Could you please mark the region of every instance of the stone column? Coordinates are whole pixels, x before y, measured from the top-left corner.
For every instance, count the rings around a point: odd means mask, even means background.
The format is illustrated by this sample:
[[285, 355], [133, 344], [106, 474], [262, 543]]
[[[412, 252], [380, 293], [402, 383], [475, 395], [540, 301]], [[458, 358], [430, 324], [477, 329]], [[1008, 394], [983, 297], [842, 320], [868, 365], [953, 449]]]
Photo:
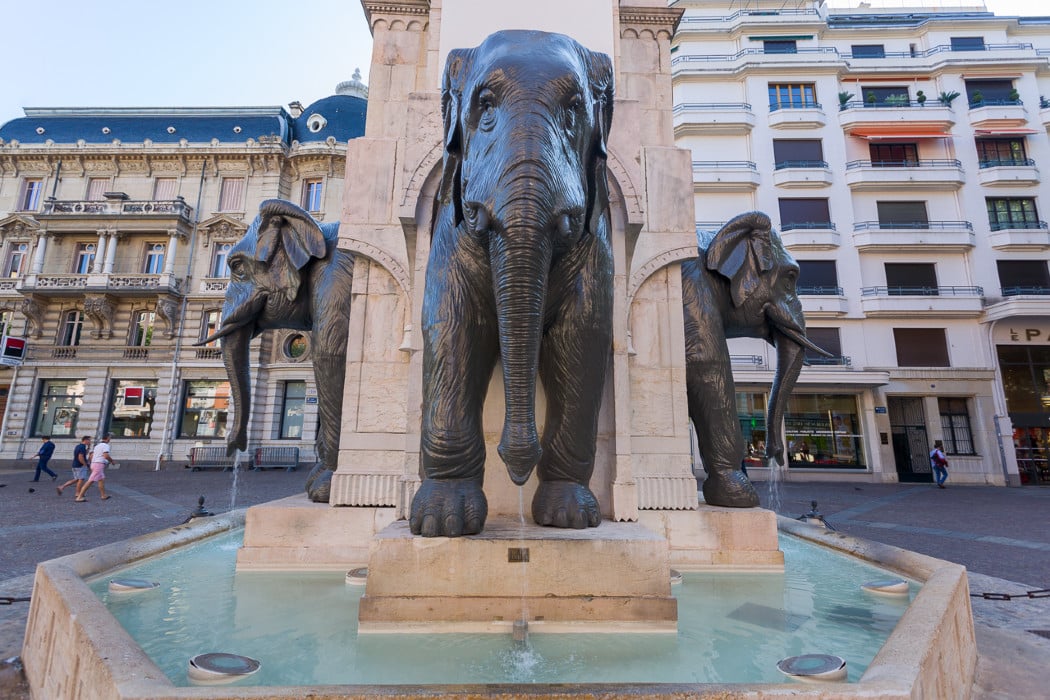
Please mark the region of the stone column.
[[104, 274], [108, 274], [112, 273], [116, 254], [116, 245], [119, 234], [115, 231], [111, 231], [109, 234], [109, 240], [106, 246], [104, 265], [102, 271]]
[[178, 240], [177, 231], [170, 229], [168, 243], [165, 260], [164, 274], [170, 276], [174, 274], [176, 251], [177, 253]]
[[91, 270], [91, 274], [100, 274], [102, 271], [103, 258], [105, 254], [107, 245], [106, 246], [108, 230], [102, 229], [98, 233], [98, 240]]
[[41, 230], [38, 235], [32, 263], [30, 271], [30, 274], [36, 275], [42, 272], [46, 250], [48, 233], [44, 230]]

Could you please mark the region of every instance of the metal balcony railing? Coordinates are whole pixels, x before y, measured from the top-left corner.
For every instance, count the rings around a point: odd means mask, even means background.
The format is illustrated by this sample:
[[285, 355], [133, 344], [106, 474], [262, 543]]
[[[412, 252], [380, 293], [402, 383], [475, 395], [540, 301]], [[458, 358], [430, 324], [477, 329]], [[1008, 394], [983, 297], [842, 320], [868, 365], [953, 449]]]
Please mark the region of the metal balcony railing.
[[874, 287], [865, 287], [861, 289], [862, 296], [984, 296], [983, 286], [950, 286], [946, 287], [932, 286], [876, 286]]
[[989, 226], [991, 231], [1014, 230], [1048, 230], [1048, 224], [1044, 221], [990, 221]]
[[948, 167], [961, 168], [961, 161], [954, 159], [905, 159], [903, 160], [857, 160], [847, 162], [846, 166], [847, 170], [865, 168], [917, 168]]
[[784, 222], [781, 226], [781, 231], [798, 230], [837, 230], [834, 222], [828, 221], [813, 221], [809, 222]]
[[969, 102], [969, 108], [974, 109], [991, 106], [1022, 106], [1024, 102], [1020, 99], [982, 99]]
[[843, 288], [835, 286], [798, 286], [796, 290], [797, 295], [841, 296], [843, 296], [844, 292]]
[[764, 48], [752, 47], [743, 49], [733, 54], [711, 55], [688, 55], [678, 56], [672, 59], [672, 67], [686, 63], [708, 63], [729, 62], [737, 60], [745, 56], [756, 55], [798, 55], [809, 56], [817, 54], [822, 55], [838, 55], [838, 51], [833, 47], [798, 47], [794, 51], [774, 50], [768, 50]]
[[803, 100], [792, 100], [778, 103], [771, 103], [769, 106], [770, 112], [787, 109], [822, 109], [821, 103], [815, 101]]
[[948, 230], [955, 231], [960, 230], [973, 231], [973, 223], [966, 221], [920, 221], [898, 222], [866, 221], [854, 222], [853, 231], [885, 230]]
[[[871, 108], [884, 108], [888, 109], [912, 107], [924, 108], [929, 100], [924, 102], [916, 100], [911, 100], [905, 97], [901, 99], [886, 98], [872, 102], [867, 100], [854, 100], [844, 103], [840, 103], [840, 111], [844, 111], [852, 109]], [[939, 104], [936, 99], [931, 106]]]
[[[980, 47], [962, 49], [954, 48], [950, 45], [938, 45], [925, 50], [890, 52], [884, 52], [879, 55], [857, 56], [850, 52], [843, 52], [840, 57], [851, 60], [864, 59], [878, 59], [891, 58], [895, 59], [906, 58], [923, 58], [945, 52], [970, 52], [993, 51], [1010, 51], [1033, 50], [1033, 45], [1029, 43], [1010, 43], [1008, 44], [986, 44]], [[1037, 55], [1050, 55], [1050, 49], [1035, 49]], [[1046, 50], [1047, 54], [1039, 53]]]
[[751, 161], [692, 161], [692, 167], [695, 169], [744, 169], [756, 171], [757, 167], [756, 163]]
[[682, 103], [674, 106], [673, 112], [678, 113], [690, 111], [741, 111], [752, 112], [752, 105], [749, 103]]
[[822, 160], [786, 160], [776, 162], [774, 166], [775, 170], [779, 170], [791, 168], [828, 168], [829, 166], [827, 162]]
[[764, 359], [762, 356], [754, 355], [730, 355], [731, 364], [736, 365], [750, 365], [756, 368], [762, 367], [764, 364]]
[[1013, 286], [1011, 287], [1002, 287], [1001, 292], [1003, 297], [1024, 295], [1043, 296], [1050, 295], [1050, 287], [1044, 286]]
[[1005, 159], [984, 159], [979, 161], [979, 166], [981, 169], [997, 167], [1034, 167], [1036, 162], [1032, 159], [1024, 158], [1009, 158]]
[[817, 366], [837, 366], [852, 367], [852, 362], [851, 357], [842, 355], [829, 357], [815, 355], [811, 357], [807, 355], [805, 359], [807, 364]]
[[721, 22], [731, 22], [741, 17], [748, 16], [757, 16], [761, 17], [778, 16], [818, 16], [818, 11], [811, 9], [780, 9], [778, 10], [740, 10], [729, 15], [719, 16], [694, 16], [684, 17], [681, 21], [682, 26], [693, 24]]
[[110, 362], [117, 359], [136, 360], [166, 361], [172, 359], [174, 352], [172, 347], [152, 346], [101, 346], [87, 343], [86, 338], [84, 344], [68, 346], [52, 346], [29, 344], [26, 359], [32, 361], [67, 360], [96, 361]]

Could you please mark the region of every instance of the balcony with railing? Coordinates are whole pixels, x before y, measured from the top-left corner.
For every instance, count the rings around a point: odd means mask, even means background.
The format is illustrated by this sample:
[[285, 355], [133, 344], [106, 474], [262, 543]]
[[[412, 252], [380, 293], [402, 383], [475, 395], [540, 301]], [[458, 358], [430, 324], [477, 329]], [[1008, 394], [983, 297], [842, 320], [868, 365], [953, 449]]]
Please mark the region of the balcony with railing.
[[785, 245], [791, 248], [822, 250], [837, 248], [840, 244], [840, 236], [834, 223], [830, 221], [820, 221], [818, 222], [792, 222], [782, 223], [780, 227], [781, 238]]
[[978, 286], [877, 286], [861, 288], [861, 307], [867, 317], [906, 317], [914, 315], [927, 315], [941, 317], [976, 317], [982, 313], [984, 301], [984, 289]]
[[1045, 97], [1040, 99], [1040, 120], [1045, 129], [1050, 129], [1050, 99], [1045, 98]]
[[808, 318], [829, 318], [845, 316], [848, 312], [848, 302], [841, 287], [833, 286], [798, 286], [796, 292], [802, 304], [804, 314]]
[[854, 223], [853, 246], [862, 251], [885, 249], [892, 250], [959, 252], [965, 251], [975, 246], [976, 240], [973, 224], [967, 221], [923, 221], [901, 222], [862, 221]]
[[988, 304], [985, 308], [985, 321], [992, 321], [1021, 316], [1050, 316], [1050, 286], [1003, 286], [1001, 290], [1001, 299], [988, 299]]
[[972, 63], [977, 64], [985, 63], [998, 64], [1004, 61], [1029, 61], [1037, 52], [1031, 43], [1024, 42], [1008, 43], [985, 44], [963, 48], [947, 44], [934, 46], [924, 50], [897, 51], [883, 52], [877, 54], [857, 56], [850, 52], [842, 52], [841, 57], [848, 62], [852, 68], [868, 70], [881, 69], [899, 69], [903, 66], [915, 69], [931, 68], [949, 61], [957, 63], [964, 53], [968, 64]]
[[750, 161], [692, 161], [694, 191], [740, 191], [749, 192], [757, 189], [760, 179], [756, 164]]
[[682, 18], [677, 30], [678, 36], [698, 31], [707, 32], [712, 30], [729, 31], [745, 25], [750, 31], [760, 26], [781, 27], [785, 25], [795, 28], [807, 25], [823, 27], [823, 21], [819, 13], [813, 9], [755, 9], [751, 10], [740, 10], [728, 15], [687, 15]]
[[132, 200], [122, 193], [106, 193], [104, 200], [65, 200], [47, 199], [37, 218], [43, 222], [56, 222], [89, 219], [95, 222], [103, 219], [134, 220], [137, 226], [148, 225], [151, 221], [167, 227], [180, 223], [189, 224], [192, 219], [192, 209], [181, 196], [171, 200]]
[[990, 233], [988, 237], [989, 243], [992, 247], [998, 250], [1021, 251], [1043, 251], [1050, 248], [1050, 232], [1046, 221], [991, 221], [989, 225]]
[[752, 66], [757, 66], [766, 69], [774, 67], [823, 67], [843, 64], [835, 47], [799, 47], [792, 51], [786, 50], [773, 50], [760, 47], [748, 47], [731, 54], [718, 54], [688, 53], [673, 57], [671, 63], [673, 76], [679, 76], [694, 74], [703, 75], [723, 71], [737, 71]]
[[788, 160], [776, 162], [774, 166], [773, 181], [776, 186], [786, 188], [819, 188], [829, 186], [832, 181], [832, 174], [827, 162], [822, 160]]
[[852, 360], [850, 356], [839, 355], [828, 357], [816, 355], [805, 359], [807, 365], [821, 367], [833, 367], [852, 368]]
[[76, 361], [81, 362], [111, 363], [116, 360], [131, 362], [164, 362], [171, 361], [174, 355], [173, 347], [155, 346], [105, 346], [87, 343], [75, 346], [43, 345], [32, 341], [27, 344], [26, 361], [43, 363]]
[[1019, 128], [1027, 126], [1028, 116], [1022, 100], [1018, 99], [980, 99], [969, 102], [969, 122], [974, 129], [988, 129]]
[[104, 293], [118, 297], [136, 297], [169, 294], [179, 295], [182, 290], [182, 279], [172, 274], [138, 274], [116, 273], [80, 274], [55, 274], [41, 273], [28, 275], [19, 281], [16, 288], [23, 293], [30, 293], [43, 297], [56, 297], [77, 296], [86, 293]]
[[821, 103], [808, 100], [794, 100], [770, 104], [768, 121], [770, 128], [783, 129], [806, 129], [823, 127], [826, 123], [827, 119]]
[[964, 184], [965, 178], [961, 162], [956, 159], [912, 159], [908, 160], [859, 160], [846, 162], [846, 183], [854, 191], [911, 188], [918, 186], [926, 189], [947, 190], [957, 190]]
[[1040, 175], [1033, 159], [1025, 158], [1009, 158], [1005, 159], [979, 159], [979, 170], [978, 177], [981, 184], [987, 186], [1030, 186], [1037, 185], [1040, 181]]
[[201, 280], [199, 288], [200, 293], [205, 294], [220, 296], [224, 295], [226, 291], [230, 281], [228, 277], [206, 277]]
[[904, 139], [909, 133], [920, 133], [926, 136], [928, 132], [943, 132], [946, 137], [955, 122], [954, 113], [950, 106], [934, 101], [916, 101], [905, 98], [898, 100], [887, 99], [880, 102], [850, 101], [840, 104], [839, 121], [844, 130], [859, 136], [864, 136], [864, 129], [899, 130]]
[[673, 111], [674, 136], [722, 134], [745, 134], [751, 131], [755, 125], [756, 118], [750, 103], [682, 103], [674, 106]]
[[766, 368], [764, 357], [759, 355], [730, 355], [731, 364], [735, 369], [756, 370], [761, 370]]

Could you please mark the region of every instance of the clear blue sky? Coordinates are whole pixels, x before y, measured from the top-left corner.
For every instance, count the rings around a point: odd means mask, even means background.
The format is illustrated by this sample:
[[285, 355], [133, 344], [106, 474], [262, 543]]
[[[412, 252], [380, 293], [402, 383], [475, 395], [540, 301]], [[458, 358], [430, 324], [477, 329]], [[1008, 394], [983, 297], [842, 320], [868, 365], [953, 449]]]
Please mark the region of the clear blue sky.
[[[175, 0], [169, 3], [158, 0], [10, 0], [0, 16], [4, 24], [3, 69], [0, 73], [0, 124], [23, 115], [22, 107], [88, 106], [92, 107], [284, 105], [296, 99], [305, 105], [333, 93], [336, 83], [350, 78], [355, 68], [361, 68], [366, 84], [371, 52], [371, 38], [358, 0]], [[1044, 0], [987, 0], [988, 9], [1002, 15], [1050, 14]]]

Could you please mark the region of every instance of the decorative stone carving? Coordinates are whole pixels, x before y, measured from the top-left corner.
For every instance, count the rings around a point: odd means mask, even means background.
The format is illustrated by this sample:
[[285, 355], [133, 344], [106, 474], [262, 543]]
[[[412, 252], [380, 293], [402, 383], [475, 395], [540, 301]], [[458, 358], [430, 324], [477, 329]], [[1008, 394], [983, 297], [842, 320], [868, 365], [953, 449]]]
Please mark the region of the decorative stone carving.
[[115, 304], [113, 299], [107, 295], [95, 295], [84, 298], [84, 312], [92, 322], [94, 326], [92, 337], [98, 339], [108, 339], [112, 337], [113, 316], [115, 309]]
[[40, 338], [42, 335], [44, 318], [46, 311], [46, 306], [36, 299], [32, 297], [28, 297], [22, 301], [20, 309], [21, 313], [29, 320], [30, 326], [30, 336], [34, 338]]
[[235, 242], [243, 236], [247, 229], [247, 225], [235, 218], [225, 215], [219, 215], [200, 223], [199, 229], [203, 234], [202, 247], [208, 248], [212, 242]]
[[158, 299], [156, 306], [156, 317], [162, 321], [166, 327], [164, 331], [168, 338], [173, 338], [175, 333], [180, 312], [180, 305], [174, 299], [167, 297], [162, 297]]

